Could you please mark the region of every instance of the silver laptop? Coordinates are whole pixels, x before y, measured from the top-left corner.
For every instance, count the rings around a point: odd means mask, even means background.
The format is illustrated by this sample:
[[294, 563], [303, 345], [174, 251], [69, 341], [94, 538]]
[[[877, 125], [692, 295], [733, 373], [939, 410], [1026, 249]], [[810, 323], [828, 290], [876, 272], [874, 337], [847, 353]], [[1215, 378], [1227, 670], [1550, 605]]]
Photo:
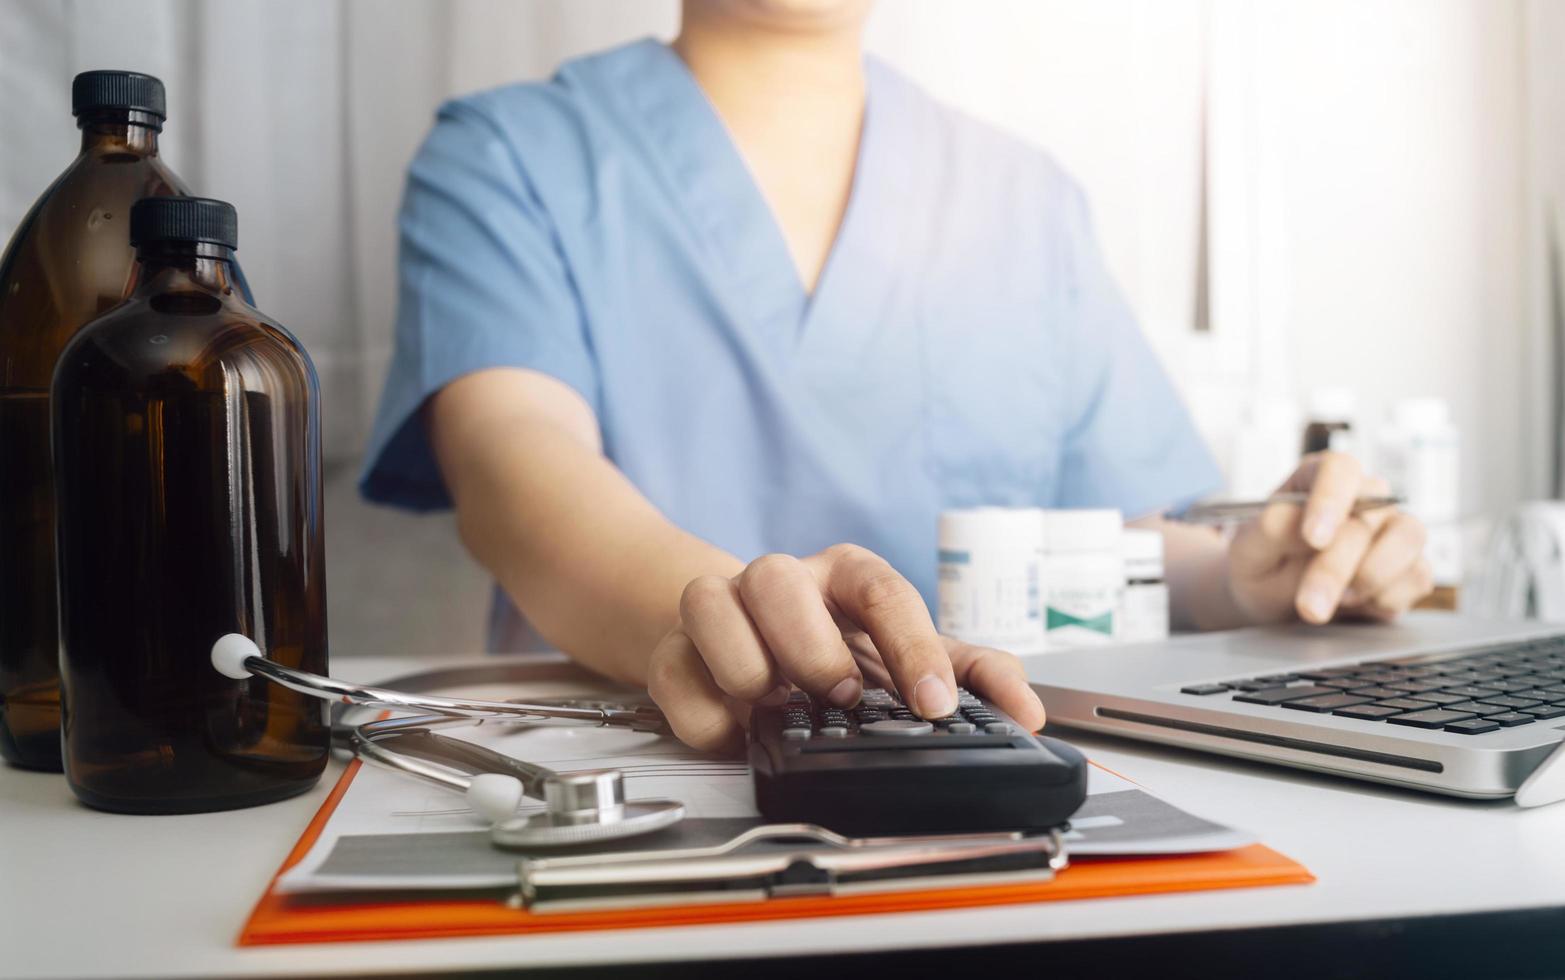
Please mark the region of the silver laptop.
[[1027, 675], [1047, 709], [1050, 723], [1471, 798], [1508, 798], [1565, 737], [1565, 627], [1529, 621], [1489, 621], [1438, 613], [1413, 613], [1394, 624], [1259, 628], [1176, 637], [1164, 642], [1053, 652], [1026, 658]]

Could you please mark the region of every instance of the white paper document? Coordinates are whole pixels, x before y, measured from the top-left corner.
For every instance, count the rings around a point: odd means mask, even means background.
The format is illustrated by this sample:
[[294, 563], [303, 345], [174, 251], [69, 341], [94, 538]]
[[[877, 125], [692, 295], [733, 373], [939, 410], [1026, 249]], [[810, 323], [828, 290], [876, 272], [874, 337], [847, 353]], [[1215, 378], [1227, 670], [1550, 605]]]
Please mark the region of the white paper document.
[[[456, 795], [396, 773], [364, 765], [360, 769], [306, 857], [278, 880], [278, 891], [290, 893], [356, 890], [447, 890], [507, 888], [517, 884], [517, 853], [492, 847], [486, 824]], [[667, 798], [683, 802], [687, 812], [681, 831], [687, 841], [719, 842], [758, 820], [748, 769], [742, 761], [712, 759], [698, 755], [671, 738], [613, 729], [579, 728], [505, 728], [487, 725], [450, 731], [456, 736], [561, 772], [616, 767], [625, 773], [627, 799]], [[1178, 809], [1116, 775], [1093, 765], [1089, 773], [1089, 798], [1074, 817], [1065, 838], [1070, 856], [1173, 854], [1229, 850], [1254, 842], [1251, 836]], [[543, 808], [542, 802], [527, 799], [517, 813]], [[637, 849], [637, 840], [620, 842], [628, 850]]]

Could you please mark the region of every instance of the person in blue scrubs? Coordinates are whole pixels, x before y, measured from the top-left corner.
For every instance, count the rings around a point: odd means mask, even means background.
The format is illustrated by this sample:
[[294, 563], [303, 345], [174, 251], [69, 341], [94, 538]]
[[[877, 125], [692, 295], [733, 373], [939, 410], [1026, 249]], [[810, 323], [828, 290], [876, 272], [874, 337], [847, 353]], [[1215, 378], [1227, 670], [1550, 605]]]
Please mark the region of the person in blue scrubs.
[[421, 510], [455, 507], [464, 543], [498, 580], [490, 643], [499, 650], [553, 645], [606, 675], [647, 686], [684, 740], [709, 750], [734, 746], [752, 704], [779, 702], [793, 686], [849, 706], [867, 683], [893, 686], [926, 718], [949, 714], [960, 682], [1033, 727], [1045, 720], [1014, 656], [940, 637], [931, 623], [939, 511], [976, 504], [1116, 508], [1164, 531], [1175, 622], [1188, 628], [1397, 614], [1430, 589], [1418, 522], [1395, 512], [1349, 513], [1354, 495], [1376, 489], [1346, 456], [1310, 457], [1289, 484], [1312, 494], [1304, 507], [1275, 505], [1231, 539], [1159, 522], [1161, 511], [1219, 488], [1219, 474], [1107, 270], [1081, 189], [1049, 156], [941, 104], [859, 47], [867, 0], [688, 0], [674, 45], [644, 41], [566, 63], [549, 82], [513, 85], [448, 102], [410, 168], [402, 213], [397, 344], [361, 487], [369, 499]]

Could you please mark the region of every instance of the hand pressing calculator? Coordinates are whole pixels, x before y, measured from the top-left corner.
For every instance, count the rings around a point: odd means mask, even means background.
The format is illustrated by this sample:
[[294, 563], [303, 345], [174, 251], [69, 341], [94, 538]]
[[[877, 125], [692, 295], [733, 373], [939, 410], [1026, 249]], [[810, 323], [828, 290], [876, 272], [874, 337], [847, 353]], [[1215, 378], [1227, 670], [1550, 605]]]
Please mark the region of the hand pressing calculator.
[[994, 706], [961, 689], [956, 714], [932, 721], [922, 720], [886, 689], [867, 689], [855, 708], [841, 709], [820, 703], [797, 691], [780, 707], [756, 709], [752, 715], [748, 751], [759, 811], [770, 822], [810, 822], [849, 836], [961, 833], [1010, 830], [1044, 830], [1062, 825], [1086, 798], [1086, 762], [1079, 751], [1059, 740], [1030, 734]]

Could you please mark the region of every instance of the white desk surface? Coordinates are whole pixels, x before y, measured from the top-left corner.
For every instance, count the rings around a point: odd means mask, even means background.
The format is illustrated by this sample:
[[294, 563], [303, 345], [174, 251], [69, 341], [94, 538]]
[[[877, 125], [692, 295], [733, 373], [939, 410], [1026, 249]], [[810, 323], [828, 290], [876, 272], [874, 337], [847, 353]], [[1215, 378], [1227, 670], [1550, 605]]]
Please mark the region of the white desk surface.
[[[791, 922], [468, 939], [239, 948], [233, 942], [247, 914], [341, 770], [334, 764], [316, 790], [293, 800], [243, 811], [171, 817], [134, 817], [98, 813], [76, 803], [61, 777], [0, 768], [0, 977], [381, 974], [862, 951], [964, 944], [1039, 941], [1565, 905], [1565, 805], [1525, 812], [1508, 803], [1464, 802], [1074, 733], [1071, 738], [1095, 759], [1189, 810], [1256, 831], [1267, 844], [1307, 865], [1320, 880], [1308, 885]], [[358, 660], [334, 665], [340, 676], [365, 681], [410, 669], [407, 662]]]

